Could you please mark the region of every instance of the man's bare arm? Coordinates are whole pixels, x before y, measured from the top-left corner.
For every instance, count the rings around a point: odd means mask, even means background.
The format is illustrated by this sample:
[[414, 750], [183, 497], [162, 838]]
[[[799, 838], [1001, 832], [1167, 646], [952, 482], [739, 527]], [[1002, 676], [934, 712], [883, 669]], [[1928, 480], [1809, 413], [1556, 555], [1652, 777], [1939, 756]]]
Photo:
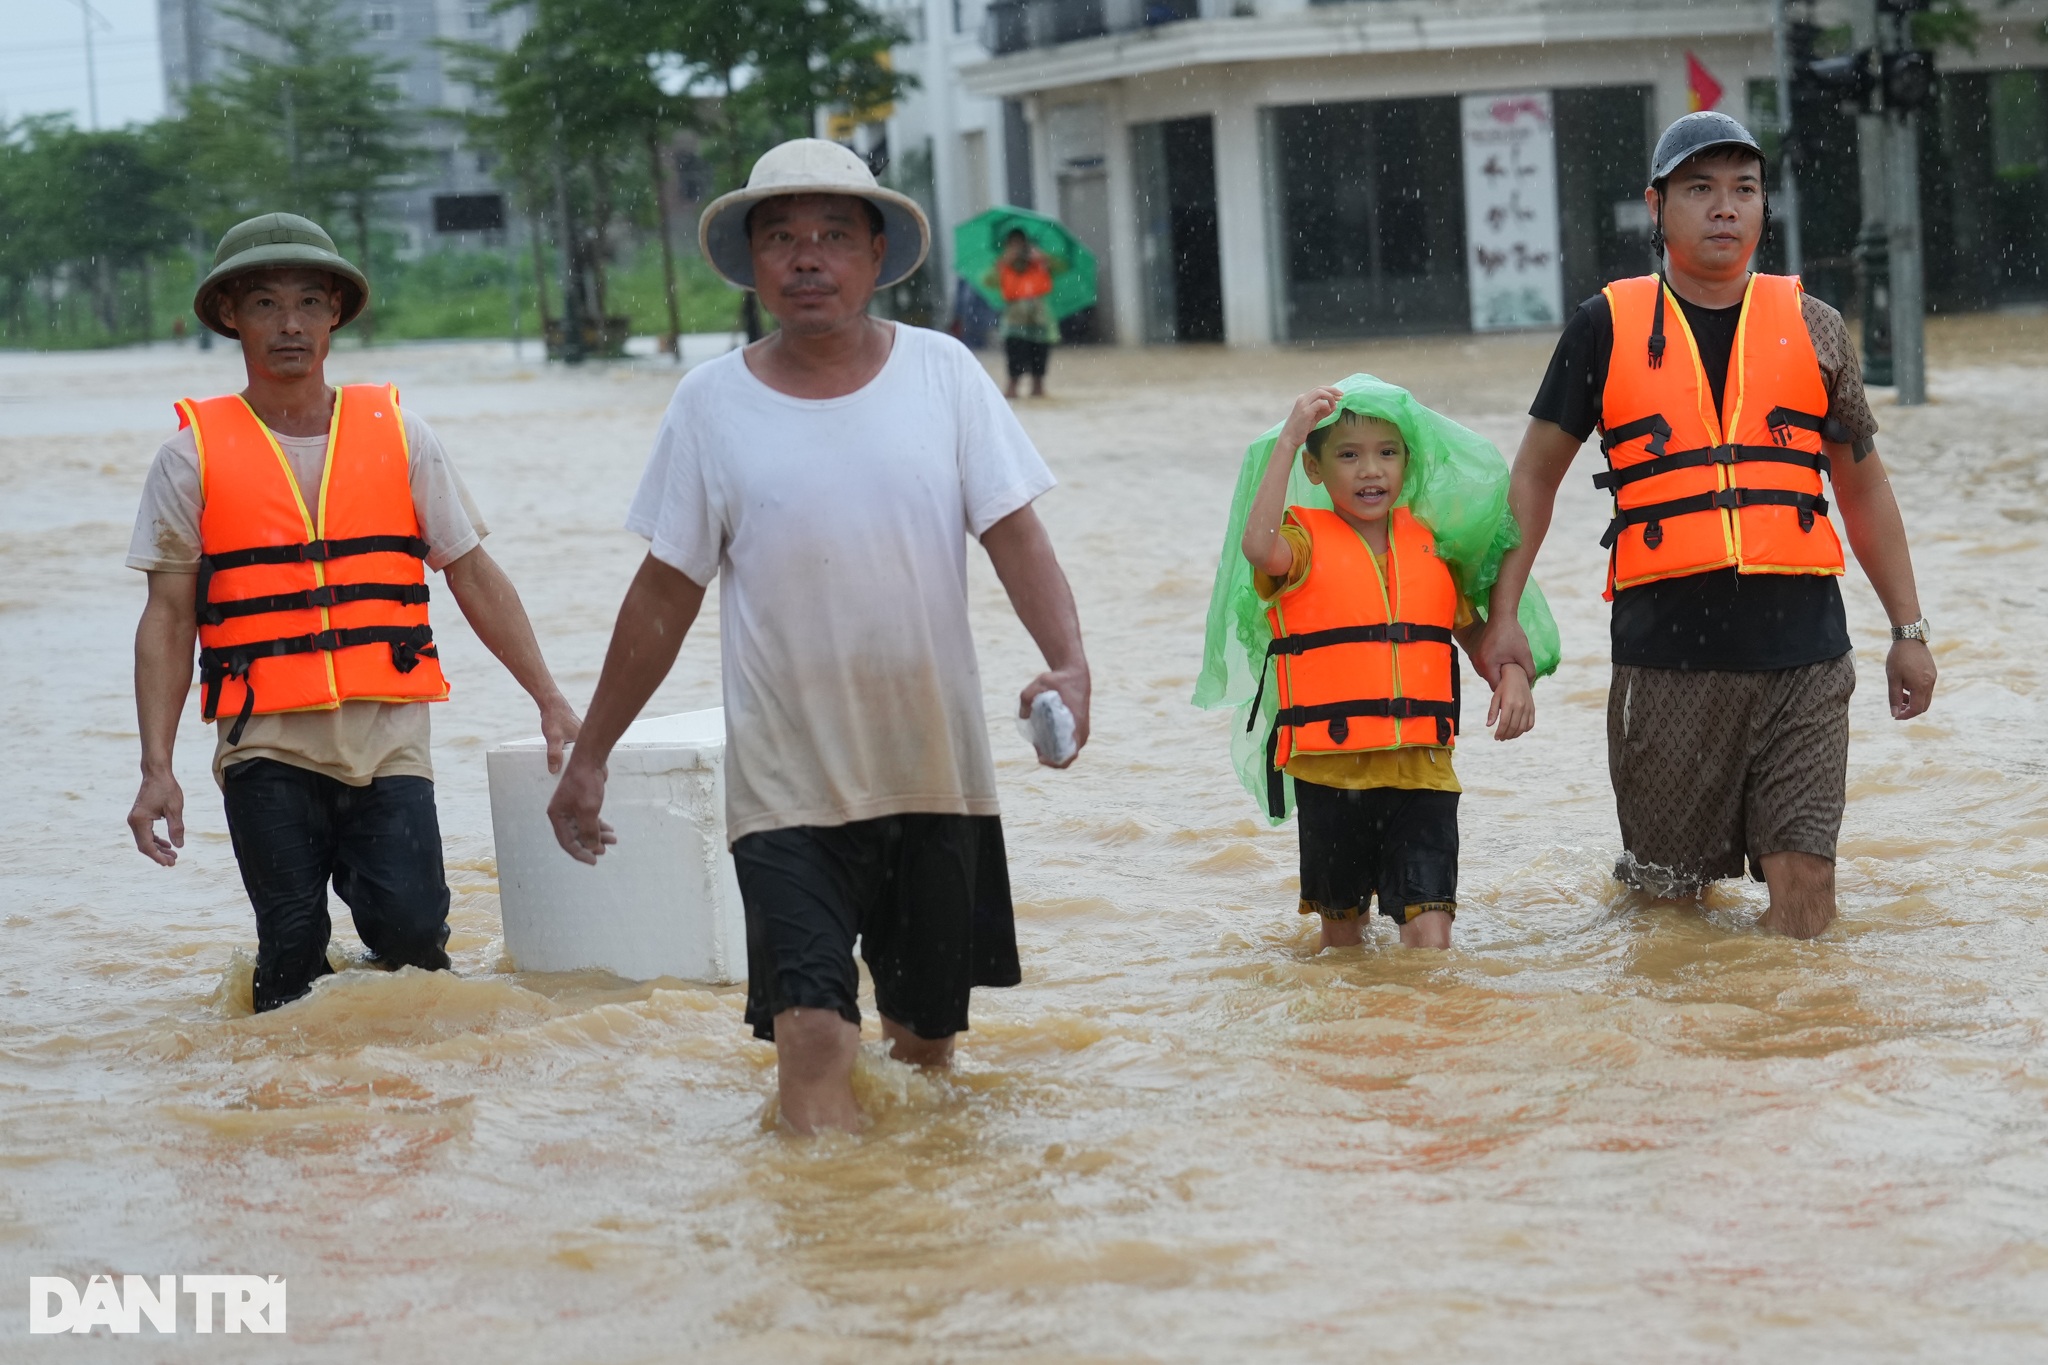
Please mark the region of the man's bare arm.
[[1019, 716], [1029, 715], [1032, 699], [1047, 689], [1057, 690], [1075, 719], [1076, 756], [1089, 737], [1091, 682], [1073, 595], [1047, 534], [1034, 509], [1029, 504], [989, 527], [980, 538], [1019, 618], [1039, 648], [1048, 667], [1021, 692]]
[[[1867, 442], [1854, 449], [1846, 445], [1826, 443], [1835, 500], [1856, 559], [1868, 577], [1893, 625], [1906, 626], [1921, 618], [1921, 609], [1902, 516], [1881, 459]], [[1925, 642], [1906, 640], [1892, 642], [1886, 667], [1890, 707], [1895, 719], [1909, 719], [1925, 712], [1930, 705], [1938, 671]]]
[[[190, 691], [194, 662], [196, 573], [149, 572], [147, 600], [136, 633], [134, 683], [141, 748], [142, 782], [127, 821], [139, 852], [162, 865], [173, 866], [184, 841], [183, 794], [172, 767], [177, 725]], [[157, 820], [165, 821], [165, 837], [155, 833]]]
[[444, 577], [463, 614], [480, 639], [530, 695], [538, 706], [550, 773], [560, 772], [564, 747], [577, 740], [581, 722], [553, 680], [520, 597], [506, 573], [480, 545], [444, 567]]
[[1528, 677], [1535, 678], [1533, 656], [1518, 621], [1519, 602], [1552, 519], [1557, 492], [1582, 442], [1552, 422], [1532, 418], [1518, 450], [1511, 475], [1509, 506], [1520, 532], [1520, 544], [1505, 555], [1489, 600], [1487, 625], [1473, 662], [1489, 683], [1498, 686], [1501, 665], [1511, 662], [1519, 663]]
[[670, 671], [687, 633], [700, 612], [706, 589], [650, 554], [645, 557], [621, 605], [601, 675], [579, 737], [547, 810], [559, 844], [574, 858], [592, 864], [615, 837], [601, 818], [606, 761], [612, 748]]

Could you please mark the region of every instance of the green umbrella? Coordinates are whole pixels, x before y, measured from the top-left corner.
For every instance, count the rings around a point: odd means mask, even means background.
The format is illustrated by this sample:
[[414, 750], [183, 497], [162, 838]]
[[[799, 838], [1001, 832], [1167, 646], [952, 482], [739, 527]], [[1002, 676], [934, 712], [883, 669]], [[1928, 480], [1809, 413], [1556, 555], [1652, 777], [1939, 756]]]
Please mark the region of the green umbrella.
[[986, 278], [1001, 255], [1003, 244], [1012, 230], [1021, 229], [1035, 246], [1051, 258], [1054, 284], [1047, 305], [1055, 318], [1062, 318], [1093, 305], [1097, 298], [1097, 266], [1093, 253], [1058, 220], [1030, 210], [1002, 206], [984, 212], [958, 225], [954, 231], [956, 270], [998, 311], [1005, 305], [999, 289]]

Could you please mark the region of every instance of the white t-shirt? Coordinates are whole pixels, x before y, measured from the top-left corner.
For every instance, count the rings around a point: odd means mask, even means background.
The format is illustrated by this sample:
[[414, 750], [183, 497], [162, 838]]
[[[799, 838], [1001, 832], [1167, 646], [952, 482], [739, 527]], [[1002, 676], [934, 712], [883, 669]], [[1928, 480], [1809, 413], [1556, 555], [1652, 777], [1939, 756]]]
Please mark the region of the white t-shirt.
[[998, 805], [966, 595], [966, 541], [1049, 490], [1055, 481], [996, 387], [967, 348], [948, 336], [898, 323], [890, 356], [873, 381], [851, 395], [825, 400], [790, 398], [756, 379], [737, 350], [690, 371], [675, 391], [626, 522], [660, 560], [701, 585], [719, 574], [729, 838], [799, 824], [830, 826], [906, 812], [994, 815]]
[[[233, 716], [217, 721], [214, 772], [217, 781], [227, 765], [255, 758], [267, 758], [320, 773], [357, 787], [383, 776], [432, 777], [429, 705], [351, 700], [332, 710], [252, 715], [238, 747], [225, 744]], [[201, 493], [196, 440], [190, 428], [182, 428], [159, 448], [147, 474], [126, 564], [147, 572], [197, 573], [200, 554]], [[401, 409], [409, 455], [409, 484], [422, 536], [433, 547], [426, 563], [437, 571], [476, 548], [488, 530], [443, 445], [425, 423]], [[325, 468], [328, 436], [292, 437], [272, 433], [290, 464], [303, 499], [316, 504]], [[451, 610], [453, 604], [438, 594], [430, 612]]]

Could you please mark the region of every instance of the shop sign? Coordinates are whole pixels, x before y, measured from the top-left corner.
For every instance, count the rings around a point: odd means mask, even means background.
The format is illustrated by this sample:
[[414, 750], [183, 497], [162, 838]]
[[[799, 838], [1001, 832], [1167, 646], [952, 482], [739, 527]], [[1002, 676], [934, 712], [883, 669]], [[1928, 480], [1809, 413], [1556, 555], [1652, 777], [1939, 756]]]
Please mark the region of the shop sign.
[[1549, 92], [1468, 95], [1462, 99], [1463, 155], [1467, 225], [1468, 272], [1472, 327], [1477, 331], [1557, 326], [1563, 310], [1558, 224], [1555, 143]]

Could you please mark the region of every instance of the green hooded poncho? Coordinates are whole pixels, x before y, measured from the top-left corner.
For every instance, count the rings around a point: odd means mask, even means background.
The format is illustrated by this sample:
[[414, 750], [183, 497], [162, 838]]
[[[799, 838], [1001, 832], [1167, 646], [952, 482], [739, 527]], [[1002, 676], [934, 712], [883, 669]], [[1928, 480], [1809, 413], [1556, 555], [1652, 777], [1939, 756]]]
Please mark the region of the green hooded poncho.
[[[1399, 501], [1433, 531], [1439, 555], [1450, 568], [1458, 588], [1483, 619], [1503, 555], [1521, 541], [1507, 503], [1509, 468], [1498, 450], [1483, 437], [1422, 405], [1408, 391], [1366, 374], [1354, 374], [1335, 385], [1345, 396], [1319, 427], [1330, 426], [1347, 410], [1388, 421], [1400, 430], [1410, 454]], [[1208, 612], [1204, 662], [1191, 700], [1203, 708], [1235, 707], [1246, 721], [1272, 635], [1240, 545], [1250, 507], [1281, 429], [1277, 424], [1248, 447], [1238, 479]], [[1247, 790], [1265, 807], [1267, 741], [1274, 724], [1278, 690], [1268, 686], [1257, 725], [1233, 727], [1232, 759]], [[1544, 596], [1532, 578], [1519, 603], [1518, 618], [1529, 640], [1539, 677], [1554, 673], [1560, 658], [1559, 634]], [[1332, 505], [1325, 489], [1310, 482], [1297, 457], [1289, 477], [1286, 504], [1328, 509]], [[1286, 781], [1286, 810], [1293, 811], [1293, 782]]]

